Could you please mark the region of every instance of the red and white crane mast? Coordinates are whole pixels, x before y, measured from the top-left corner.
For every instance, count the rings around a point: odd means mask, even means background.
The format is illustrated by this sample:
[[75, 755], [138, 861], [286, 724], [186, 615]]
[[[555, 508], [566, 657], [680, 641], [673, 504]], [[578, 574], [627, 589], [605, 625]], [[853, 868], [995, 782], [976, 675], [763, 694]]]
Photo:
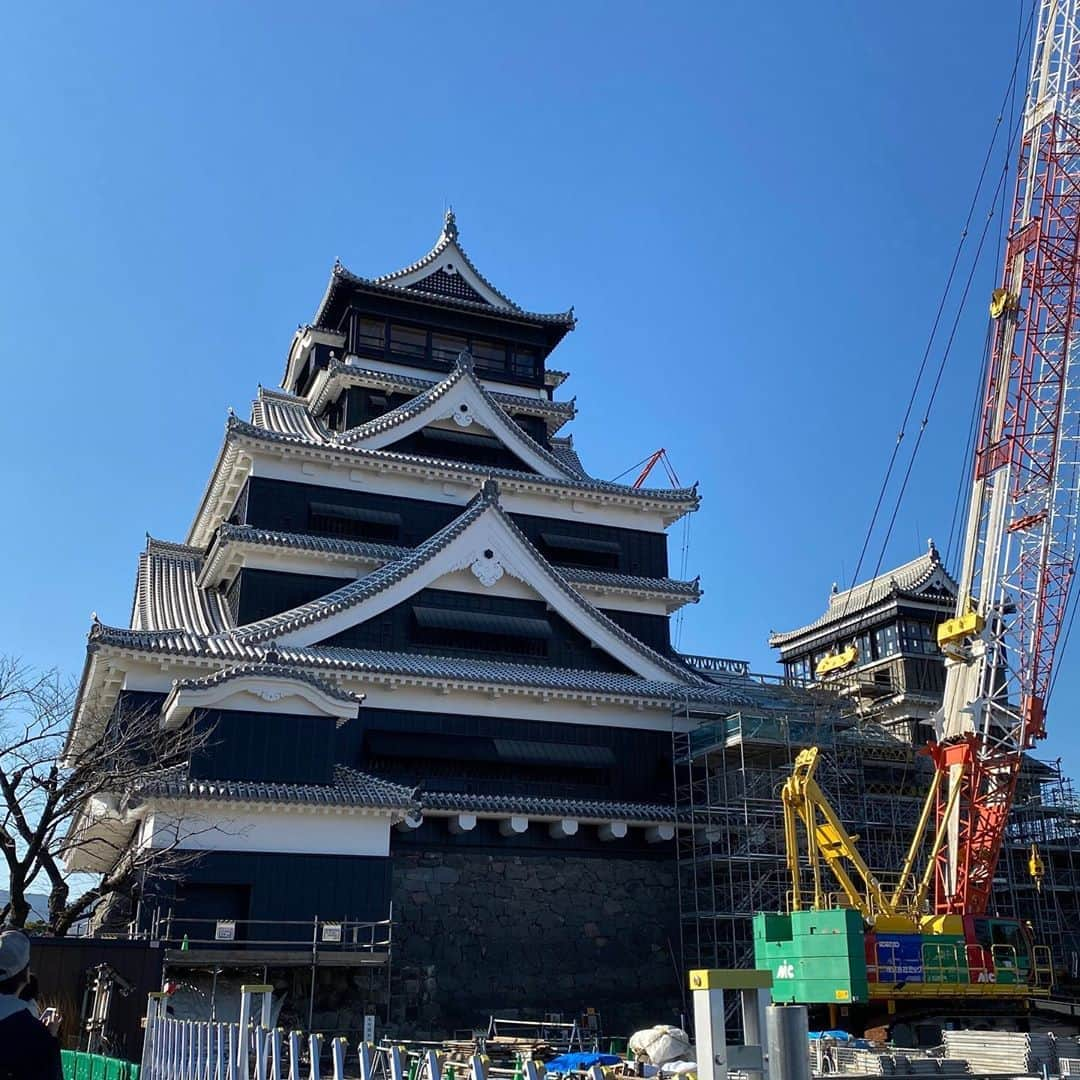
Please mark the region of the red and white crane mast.
[[956, 618], [942, 626], [938, 636], [947, 657], [946, 689], [933, 754], [944, 781], [937, 788], [938, 842], [935, 846], [935, 905], [937, 912], [985, 913], [1025, 750], [1045, 735], [1044, 720], [1075, 567], [1080, 469], [1078, 465], [1080, 402], [1080, 0], [1041, 0], [1022, 124], [1015, 191], [1001, 283], [993, 298], [994, 336], [979, 421]]

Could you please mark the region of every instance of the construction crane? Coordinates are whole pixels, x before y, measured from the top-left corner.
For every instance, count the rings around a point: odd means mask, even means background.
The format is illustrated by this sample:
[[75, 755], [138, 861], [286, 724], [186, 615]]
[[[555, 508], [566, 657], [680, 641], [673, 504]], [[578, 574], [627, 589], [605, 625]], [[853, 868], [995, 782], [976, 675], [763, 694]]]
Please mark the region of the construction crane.
[[[1080, 0], [1040, 0], [1018, 153], [1015, 190], [1000, 282], [990, 301], [992, 344], [979, 410], [956, 612], [936, 633], [946, 664], [945, 693], [929, 749], [935, 767], [928, 797], [892, 895], [874, 879], [813, 779], [817, 751], [800, 756], [783, 793], [794, 925], [761, 926], [759, 959], [770, 965], [802, 934], [821, 934], [824, 924], [812, 914], [830, 906], [817, 875], [823, 862], [841, 885], [841, 907], [862, 917], [865, 966], [883, 974], [878, 945], [883, 927], [899, 937], [911, 930], [923, 951], [959, 934], [954, 961], [938, 970], [948, 976], [929, 988], [925, 952], [921, 958], [920, 996], [1019, 995], [1035, 991], [1047, 961], [1021, 923], [989, 918], [993, 883], [1024, 757], [1046, 733], [1046, 713], [1067, 618], [1075, 563], [1080, 493], [1080, 29]], [[802, 909], [797, 823], [803, 821], [815, 886], [810, 912]], [[849, 979], [831, 1002], [873, 999], [875, 987], [860, 982], [851, 946]], [[891, 986], [877, 989], [895, 1005], [910, 988], [903, 964], [893, 965]], [[807, 978], [788, 1000], [821, 1001], [823, 991]], [[1036, 881], [1041, 881], [1042, 861], [1034, 848], [1029, 861]], [[846, 915], [831, 933], [858, 934]], [[915, 880], [920, 856], [927, 859], [919, 880]]]
[[956, 615], [937, 631], [947, 668], [944, 704], [937, 720], [934, 759], [938, 775], [936, 829], [944, 835], [935, 867], [935, 910], [939, 913], [985, 913], [1024, 754], [1045, 736], [1045, 715], [1075, 567], [1078, 490], [1077, 422], [1080, 417], [1077, 323], [1080, 287], [1080, 18], [1077, 0], [1042, 0], [1023, 120], [1016, 187], [1000, 286], [992, 296], [993, 347], [981, 406]]
[[680, 482], [665, 448], [661, 447], [654, 452], [646, 459], [640, 472], [632, 484], [633, 489], [638, 489], [642, 487], [645, 481], [658, 463], [662, 463], [671, 484], [676, 488], [681, 486]]

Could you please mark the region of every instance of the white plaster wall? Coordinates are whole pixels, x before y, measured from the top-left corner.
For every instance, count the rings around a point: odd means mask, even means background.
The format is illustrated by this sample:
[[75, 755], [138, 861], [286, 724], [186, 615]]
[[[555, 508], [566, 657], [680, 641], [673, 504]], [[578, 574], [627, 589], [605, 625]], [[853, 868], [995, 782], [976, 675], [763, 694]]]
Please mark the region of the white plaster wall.
[[330, 812], [290, 812], [272, 809], [242, 809], [223, 804], [212, 816], [201, 806], [198, 812], [178, 818], [174, 813], [158, 810], [147, 816], [140, 840], [159, 848], [173, 844], [178, 834], [180, 849], [243, 852], [269, 852], [377, 856], [386, 856], [389, 852], [390, 817]]
[[[339, 465], [317, 462], [302, 462], [293, 457], [272, 457], [258, 450], [249, 450], [253, 457], [251, 475], [347, 490], [363, 490], [391, 496], [454, 504], [463, 508], [479, 491], [479, 482], [445, 481], [367, 467], [362, 461]], [[575, 499], [570, 491], [563, 499], [545, 494], [518, 492], [503, 488], [501, 498], [502, 507], [510, 512], [587, 522], [660, 533], [666, 530], [659, 512], [603, 504], [582, 498]]]
[[[588, 701], [564, 700], [553, 697], [546, 701], [539, 697], [479, 690], [444, 689], [436, 686], [394, 686], [369, 680], [361, 676], [344, 676], [339, 683], [344, 689], [368, 695], [359, 713], [362, 722], [366, 708], [383, 708], [537, 720], [559, 723], [591, 724], [645, 730], [671, 730], [670, 710], [663, 706], [651, 707], [613, 703], [598, 699], [595, 704]], [[126, 689], [165, 692], [171, 687], [174, 678], [204, 674], [213, 668], [196, 666], [188, 663], [166, 661], [159, 665], [131, 661], [123, 683]]]

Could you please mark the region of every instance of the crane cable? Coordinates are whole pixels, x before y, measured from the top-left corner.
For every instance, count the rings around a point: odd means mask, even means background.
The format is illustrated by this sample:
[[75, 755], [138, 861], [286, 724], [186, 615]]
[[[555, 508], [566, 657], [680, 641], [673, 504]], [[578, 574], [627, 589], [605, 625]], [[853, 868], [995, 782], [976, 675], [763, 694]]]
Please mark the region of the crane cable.
[[[993, 324], [988, 320], [985, 334], [981, 364], [973, 392], [970, 396], [971, 408], [967, 441], [960, 465], [960, 472], [949, 529], [945, 558], [945, 566], [952, 565], [953, 549], [955, 542], [957, 559], [961, 556], [960, 537], [964, 522], [963, 517], [973, 480], [974, 456], [977, 426], [982, 404], [981, 395], [987, 380], [989, 365], [992, 358]], [[997, 251], [1003, 250], [1006, 209], [1007, 188], [1003, 185], [1000, 192], [997, 244]], [[1018, 52], [1022, 50], [1023, 3], [1019, 3], [1016, 33], [1016, 47]], [[1014, 85], [1014, 91], [1009, 100], [1009, 126], [1011, 131], [1015, 122], [1017, 89]], [[1006, 170], [1010, 164], [1010, 156], [1006, 154], [1002, 167]]]
[[[1006, 109], [1013, 97], [1019, 64], [1032, 30], [1038, 0], [1034, 0], [1026, 31], [1016, 51], [1008, 84], [994, 124], [992, 135], [983, 160], [976, 186], [938, 305], [927, 342], [879, 491], [873, 512], [863, 542], [852, 579], [852, 588], [858, 581], [861, 570], [893, 472], [944, 311], [983, 186]], [[845, 616], [852, 599], [852, 589], [849, 588], [841, 617]], [[940, 367], [930, 403], [932, 403], [941, 376]], [[989, 217], [979, 246], [981, 250], [992, 213]], [[927, 421], [925, 414], [919, 434], [920, 441]], [[949, 343], [950, 347], [956, 327], [955, 321]], [[971, 279], [970, 274], [964, 293], [965, 298]], [[884, 554], [884, 550], [878, 560], [879, 569]], [[891, 518], [895, 522], [897, 507]], [[911, 467], [910, 463], [907, 472], [909, 477]], [[917, 442], [913, 457], [919, 447]], [[994, 203], [998, 199], [995, 191]]]
[[[911, 454], [909, 458], [882, 543], [872, 577], [878, 577], [892, 533], [912, 472], [950, 354], [957, 330], [980, 259], [990, 224], [994, 216], [993, 209], [988, 214], [960, 299], [948, 338], [940, 360]], [[995, 204], [997, 194], [995, 190]]]

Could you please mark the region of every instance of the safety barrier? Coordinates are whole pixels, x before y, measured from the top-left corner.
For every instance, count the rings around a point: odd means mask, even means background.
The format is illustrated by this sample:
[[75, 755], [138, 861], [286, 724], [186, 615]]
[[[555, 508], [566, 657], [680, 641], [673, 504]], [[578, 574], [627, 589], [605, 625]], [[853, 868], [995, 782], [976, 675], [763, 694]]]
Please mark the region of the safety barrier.
[[[324, 1036], [270, 1027], [272, 987], [262, 985], [242, 986], [239, 1023], [178, 1020], [165, 1015], [166, 995], [157, 992], [149, 996], [140, 1080], [321, 1080]], [[335, 1037], [329, 1043], [330, 1070], [326, 1075], [336, 1080], [359, 1074], [360, 1080], [443, 1080], [443, 1055], [428, 1049], [411, 1060], [408, 1051], [402, 1046], [379, 1046], [362, 1041], [352, 1052], [345, 1037]], [[470, 1059], [468, 1080], [488, 1080], [486, 1058], [476, 1054]], [[522, 1064], [522, 1080], [542, 1080], [536, 1065], [528, 1060]]]
[[64, 1080], [139, 1080], [140, 1067], [130, 1062], [87, 1052], [62, 1050], [61, 1055], [62, 1070]]

